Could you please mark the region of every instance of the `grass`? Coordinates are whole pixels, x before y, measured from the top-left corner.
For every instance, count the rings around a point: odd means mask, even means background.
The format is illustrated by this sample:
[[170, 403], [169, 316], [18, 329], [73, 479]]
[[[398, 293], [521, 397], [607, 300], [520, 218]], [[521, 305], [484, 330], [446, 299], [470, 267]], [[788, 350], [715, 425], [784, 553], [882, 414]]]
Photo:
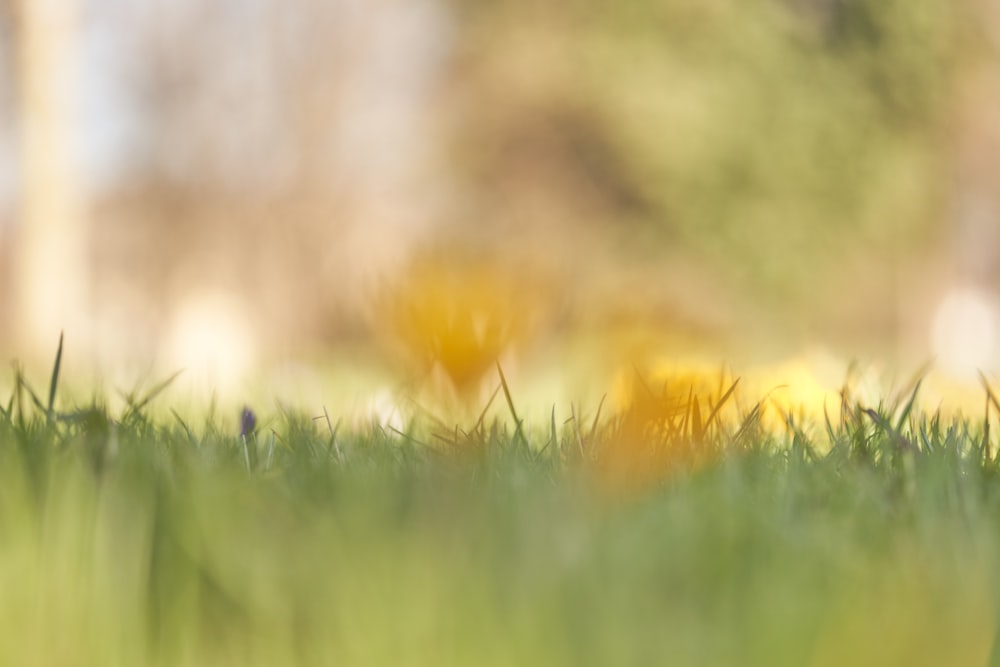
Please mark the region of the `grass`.
[[149, 406], [163, 386], [130, 398], [121, 414], [110, 415], [98, 400], [59, 412], [57, 363], [45, 402], [19, 373], [11, 400], [0, 407], [0, 664], [21, 665], [817, 665], [1000, 665], [994, 644], [1000, 595], [1000, 457], [988, 418], [947, 420], [914, 407], [915, 388], [889, 404], [865, 407], [845, 396], [841, 412], [824, 423], [764, 428], [758, 405], [733, 413], [730, 383], [708, 394], [650, 389], [625, 410], [532, 426], [517, 418], [516, 395], [503, 379], [501, 396], [512, 418], [481, 418], [465, 430], [426, 423], [401, 434], [381, 429], [335, 430], [335, 419], [278, 413], [245, 436], [211, 418], [202, 423], [150, 416]]

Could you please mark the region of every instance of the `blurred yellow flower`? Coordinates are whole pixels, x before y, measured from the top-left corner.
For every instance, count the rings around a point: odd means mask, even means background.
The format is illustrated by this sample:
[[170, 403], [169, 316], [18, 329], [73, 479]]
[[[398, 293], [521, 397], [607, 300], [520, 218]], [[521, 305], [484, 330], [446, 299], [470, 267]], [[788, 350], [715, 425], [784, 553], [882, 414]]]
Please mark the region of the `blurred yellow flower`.
[[526, 275], [517, 275], [493, 261], [477, 261], [469, 257], [442, 257], [434, 255], [417, 260], [403, 274], [397, 284], [383, 291], [377, 300], [375, 319], [379, 332], [399, 354], [405, 364], [422, 375], [440, 371], [459, 395], [472, 393], [501, 356], [517, 342], [523, 341], [538, 318], [541, 292], [531, 285]]
[[612, 395], [612, 403], [618, 413], [597, 437], [594, 452], [594, 462], [602, 480], [621, 490], [641, 490], [660, 483], [675, 473], [699, 468], [717, 459], [721, 449], [714, 436], [722, 419], [731, 417], [738, 381], [723, 371], [691, 366], [666, 368], [662, 366], [652, 371], [634, 367], [619, 374]]

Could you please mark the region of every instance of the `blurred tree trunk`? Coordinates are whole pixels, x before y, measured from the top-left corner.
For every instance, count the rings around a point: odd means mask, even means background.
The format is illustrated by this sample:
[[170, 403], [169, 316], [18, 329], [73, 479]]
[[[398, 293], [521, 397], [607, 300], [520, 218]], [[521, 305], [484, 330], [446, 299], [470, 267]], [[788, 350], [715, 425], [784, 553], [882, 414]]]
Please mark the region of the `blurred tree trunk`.
[[73, 134], [75, 83], [73, 73], [77, 14], [74, 0], [10, 0], [13, 5], [17, 85], [17, 122], [19, 130], [20, 196], [17, 205], [17, 245], [14, 258], [13, 333], [28, 356], [53, 349], [61, 329], [78, 341], [87, 338], [83, 318], [86, 294], [83, 196], [74, 155]]

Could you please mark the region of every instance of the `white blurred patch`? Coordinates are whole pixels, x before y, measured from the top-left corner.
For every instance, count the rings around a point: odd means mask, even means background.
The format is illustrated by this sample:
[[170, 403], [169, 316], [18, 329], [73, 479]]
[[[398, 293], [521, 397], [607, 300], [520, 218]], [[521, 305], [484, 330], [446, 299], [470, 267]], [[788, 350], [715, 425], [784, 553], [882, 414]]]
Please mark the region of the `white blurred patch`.
[[249, 319], [237, 300], [224, 293], [207, 293], [192, 296], [182, 301], [171, 322], [165, 348], [165, 359], [172, 369], [183, 369], [185, 376], [195, 389], [227, 395], [241, 387], [256, 364], [257, 346]]
[[955, 377], [973, 379], [979, 370], [992, 370], [998, 365], [998, 335], [1000, 331], [1000, 310], [996, 296], [986, 291], [968, 287], [956, 287], [947, 293], [936, 309], [932, 326], [932, 348], [941, 371]]
[[387, 390], [380, 390], [370, 398], [361, 413], [358, 426], [365, 426], [380, 427], [388, 433], [404, 432], [405, 425], [401, 409], [391, 393]]

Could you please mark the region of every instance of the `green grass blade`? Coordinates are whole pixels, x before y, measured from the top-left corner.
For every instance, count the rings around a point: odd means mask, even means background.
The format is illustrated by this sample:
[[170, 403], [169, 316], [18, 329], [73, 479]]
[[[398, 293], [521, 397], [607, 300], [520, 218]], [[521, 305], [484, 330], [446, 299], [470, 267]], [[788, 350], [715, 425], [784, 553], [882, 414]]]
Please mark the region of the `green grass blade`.
[[716, 419], [720, 411], [732, 396], [740, 381], [740, 378], [737, 378], [714, 406], [705, 422], [705, 429], [709, 426], [714, 419]]
[[525, 446], [528, 444], [523, 432], [523, 423], [516, 411], [506, 378], [499, 363], [500, 362], [496, 362], [496, 367], [500, 378], [501, 384], [510, 412], [515, 423], [515, 428], [514, 441], [521, 440]]
[[[42, 402], [38, 395], [22, 376], [20, 380], [19, 387], [24, 390], [26, 390], [32, 402], [39, 411], [48, 415], [48, 410]], [[23, 405], [22, 407], [22, 418], [23, 416]]]
[[1000, 403], [996, 397], [985, 375], [982, 371], [979, 371], [979, 376], [984, 389], [985, 389], [989, 403], [993, 405], [994, 409], [1000, 414]]
[[914, 388], [911, 393], [908, 401], [897, 420], [895, 427], [896, 432], [902, 432], [902, 428], [911, 413], [916, 401], [917, 396], [921, 387], [924, 378], [920, 377], [916, 382]]
[[603, 394], [601, 398], [590, 429], [590, 434], [587, 439], [592, 442], [596, 433], [603, 406], [606, 400], [607, 394]]
[[172, 384], [184, 371], [180, 370], [174, 373], [151, 389], [143, 398], [136, 401], [129, 401], [129, 406], [126, 415], [136, 415], [152, 401]]
[[64, 339], [64, 332], [60, 332], [58, 347], [50, 382], [46, 412], [47, 417], [51, 422], [53, 415], [53, 411], [56, 393], [60, 374], [63, 351]]
[[480, 429], [484, 428], [485, 422], [485, 418], [489, 410], [501, 389], [501, 386], [497, 386], [486, 403], [479, 416], [472, 431], [474, 433], [480, 432]]
[[704, 440], [705, 428], [707, 422], [703, 424], [701, 417], [700, 402], [697, 396], [692, 396], [691, 413], [691, 432], [693, 440], [699, 443]]
[[559, 456], [560, 452], [558, 433], [556, 426], [555, 413], [555, 405], [553, 404], [550, 415], [550, 442], [553, 448], [553, 452], [552, 455], [554, 458]]

